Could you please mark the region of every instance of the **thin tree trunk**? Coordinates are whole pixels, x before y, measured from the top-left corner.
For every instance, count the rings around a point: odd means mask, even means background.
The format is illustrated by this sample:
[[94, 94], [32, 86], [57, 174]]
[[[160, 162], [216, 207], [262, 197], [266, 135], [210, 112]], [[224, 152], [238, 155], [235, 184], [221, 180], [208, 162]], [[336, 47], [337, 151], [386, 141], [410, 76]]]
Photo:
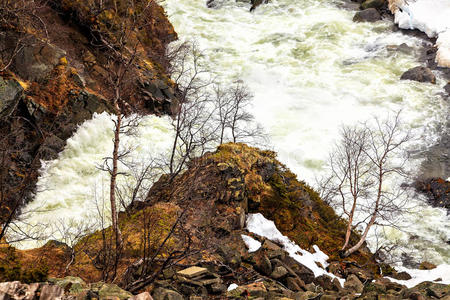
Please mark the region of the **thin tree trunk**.
[[113, 229], [115, 238], [116, 246], [116, 252], [121, 247], [122, 243], [122, 235], [119, 227], [118, 220], [118, 214], [116, 204], [115, 190], [116, 188], [116, 182], [118, 170], [119, 151], [120, 141], [120, 132], [122, 117], [118, 103], [116, 102], [116, 115], [117, 119], [115, 124], [114, 139], [113, 157], [112, 161], [113, 165], [111, 172], [110, 181], [110, 194], [111, 216]]
[[357, 251], [362, 245], [365, 241], [367, 237], [368, 233], [370, 229], [374, 224], [377, 216], [380, 202], [382, 193], [383, 175], [383, 168], [381, 164], [380, 163], [379, 170], [379, 180], [378, 187], [376, 204], [370, 220], [366, 227], [364, 232], [357, 244], [356, 244], [344, 253], [344, 257], [347, 257]]

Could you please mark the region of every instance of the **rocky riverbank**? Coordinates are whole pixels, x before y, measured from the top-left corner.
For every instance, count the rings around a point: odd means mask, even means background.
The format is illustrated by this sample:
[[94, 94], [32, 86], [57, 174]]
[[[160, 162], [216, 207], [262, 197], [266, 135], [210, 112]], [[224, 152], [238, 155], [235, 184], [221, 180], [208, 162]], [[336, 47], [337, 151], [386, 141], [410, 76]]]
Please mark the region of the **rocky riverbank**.
[[[224, 144], [217, 150], [193, 161], [186, 172], [173, 178], [164, 176], [152, 187], [145, 202], [135, 202], [120, 218], [124, 249], [117, 270], [116, 285], [98, 283], [104, 275], [106, 266], [102, 265], [105, 251], [103, 236], [110, 234], [110, 228], [85, 237], [72, 247], [59, 243], [50, 243], [39, 249], [20, 251], [10, 247], [0, 248], [0, 257], [5, 264], [0, 265], [2, 280], [10, 280], [19, 274], [22, 281], [35, 282], [37, 273], [42, 275], [38, 280], [46, 283], [24, 285], [17, 282], [3, 283], [0, 288], [4, 295], [30, 295], [26, 299], [151, 299], [150, 294], [154, 299], [247, 298], [280, 299], [446, 299], [450, 294], [449, 285], [439, 284], [439, 277], [427, 278], [438, 282], [428, 282], [409, 288], [383, 276], [406, 280], [412, 279], [406, 272], [398, 273], [387, 265], [377, 263], [373, 254], [365, 247], [344, 260], [337, 255], [345, 234], [345, 222], [336, 216], [333, 210], [320, 199], [317, 193], [301, 181], [277, 160], [273, 152], [260, 150], [241, 144]], [[285, 247], [288, 238], [299, 246], [297, 255]], [[249, 220], [258, 215], [258, 231], [263, 228], [264, 235], [254, 233], [254, 224]], [[277, 230], [286, 238], [265, 237], [271, 230]], [[144, 257], [154, 257], [150, 264]], [[32, 273], [31, 261], [37, 269]], [[62, 279], [46, 279], [47, 276]], [[134, 298], [131, 293], [140, 294]]]

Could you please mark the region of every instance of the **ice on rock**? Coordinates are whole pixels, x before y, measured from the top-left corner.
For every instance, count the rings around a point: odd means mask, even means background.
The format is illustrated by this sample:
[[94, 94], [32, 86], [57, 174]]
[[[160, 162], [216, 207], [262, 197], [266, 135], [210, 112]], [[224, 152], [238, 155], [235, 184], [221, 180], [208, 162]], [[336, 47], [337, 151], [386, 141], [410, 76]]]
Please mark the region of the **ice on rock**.
[[316, 253], [311, 253], [301, 248], [287, 237], [282, 234], [275, 226], [274, 222], [267, 219], [260, 213], [250, 214], [247, 217], [247, 229], [248, 231], [259, 235], [281, 244], [286, 252], [288, 252], [290, 256], [303, 265], [309, 268], [314, 274], [317, 277], [321, 275], [327, 275], [333, 278], [337, 278], [343, 287], [345, 280], [334, 275], [319, 267], [316, 262], [320, 263], [324, 267], [328, 266], [328, 256], [315, 245], [313, 247]]
[[[412, 278], [409, 280], [397, 280], [389, 277], [388, 276], [389, 280], [405, 285], [409, 288], [411, 288], [417, 285], [422, 282], [427, 281], [435, 281], [442, 284], [450, 284], [450, 264], [442, 264], [433, 269], [429, 270], [407, 269], [409, 268], [399, 267], [397, 271], [404, 271], [411, 275]], [[437, 279], [441, 279], [437, 281]]]
[[261, 243], [258, 241], [249, 236], [245, 235], [241, 235], [242, 238], [248, 249], [248, 251], [249, 253], [257, 251], [261, 246]]
[[417, 29], [426, 33], [430, 37], [438, 37], [436, 44], [438, 48], [436, 59], [439, 66], [444, 67], [450, 67], [450, 1], [446, 0], [407, 0], [389, 0], [389, 8], [395, 15], [395, 21], [401, 29]]

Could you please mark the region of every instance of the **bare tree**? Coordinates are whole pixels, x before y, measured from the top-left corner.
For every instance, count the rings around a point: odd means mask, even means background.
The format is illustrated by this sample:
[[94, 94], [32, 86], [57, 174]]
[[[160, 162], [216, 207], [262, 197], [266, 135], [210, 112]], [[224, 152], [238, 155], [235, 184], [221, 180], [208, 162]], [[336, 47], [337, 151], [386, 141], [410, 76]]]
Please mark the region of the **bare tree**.
[[[347, 257], [359, 249], [365, 242], [368, 234], [373, 225], [394, 226], [394, 216], [398, 215], [405, 206], [405, 191], [399, 188], [393, 190], [388, 187], [387, 181], [395, 175], [406, 176], [404, 166], [406, 159], [405, 145], [411, 138], [409, 132], [404, 132], [401, 127], [400, 112], [382, 121], [375, 119], [375, 127], [365, 122], [359, 126], [350, 127], [344, 126], [341, 132], [341, 139], [331, 154], [329, 163], [331, 172], [331, 177], [324, 179], [327, 184], [326, 190], [323, 194], [329, 197], [328, 201], [334, 203], [348, 219], [348, 223], [343, 246], [340, 253], [341, 257]], [[363, 228], [362, 234], [354, 245], [350, 245], [351, 237], [358, 226]]]
[[121, 136], [134, 134], [141, 118], [136, 114], [132, 116], [133, 108], [130, 104], [133, 96], [133, 89], [138, 69], [138, 59], [144, 46], [138, 36], [139, 29], [146, 26], [153, 1], [128, 0], [118, 5], [114, 2], [109, 4], [98, 1], [91, 3], [92, 8], [100, 12], [107, 10], [112, 14], [112, 22], [104, 24], [107, 28], [97, 26], [97, 24], [92, 25], [91, 30], [94, 34], [95, 46], [101, 49], [106, 55], [107, 62], [104, 67], [107, 71], [105, 95], [109, 95], [115, 117], [113, 120], [114, 126], [113, 148], [111, 157], [105, 158], [102, 169], [108, 171], [110, 176], [110, 182], [109, 197], [112, 227], [114, 233], [116, 257], [115, 262], [116, 268], [123, 243], [123, 239], [119, 224], [116, 194], [117, 190], [117, 177], [124, 174], [119, 171], [119, 163], [125, 163], [125, 158], [133, 150], [121, 148]]
[[[240, 79], [231, 86], [225, 90], [219, 85], [215, 85], [214, 91], [215, 93], [214, 102], [216, 106], [218, 127], [219, 129], [219, 145], [227, 141], [238, 142], [248, 142], [248, 138], [264, 138], [264, 134], [262, 128], [255, 122], [254, 117], [249, 111], [253, 97], [248, 88]], [[227, 138], [227, 132], [231, 135]]]
[[168, 170], [172, 177], [176, 176], [184, 167], [186, 163], [195, 155], [200, 155], [213, 146], [215, 146], [216, 134], [213, 122], [214, 106], [208, 88], [212, 83], [210, 75], [201, 63], [202, 54], [199, 50], [196, 44], [183, 43], [169, 53], [171, 64], [170, 71], [179, 91], [179, 104], [173, 120], [172, 125], [174, 132], [174, 138], [167, 164]]

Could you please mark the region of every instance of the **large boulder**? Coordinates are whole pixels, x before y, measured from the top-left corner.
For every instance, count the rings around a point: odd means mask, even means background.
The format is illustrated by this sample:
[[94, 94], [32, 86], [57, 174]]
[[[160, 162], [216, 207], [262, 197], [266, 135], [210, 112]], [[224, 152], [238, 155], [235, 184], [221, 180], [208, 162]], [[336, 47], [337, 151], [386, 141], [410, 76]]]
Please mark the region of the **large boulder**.
[[381, 20], [381, 14], [374, 8], [369, 8], [361, 11], [358, 11], [355, 15], [353, 19], [354, 22], [375, 22]]
[[22, 95], [23, 89], [21, 85], [15, 80], [7, 80], [0, 76], [0, 117], [10, 114], [14, 108], [17, 104]]
[[385, 4], [385, 0], [367, 0], [362, 3], [361, 2], [360, 8], [363, 10], [370, 8], [376, 8], [374, 9], [380, 8]]
[[400, 79], [403, 80], [411, 80], [421, 82], [427, 82], [435, 84], [436, 82], [436, 78], [435, 76], [429, 68], [425, 67], [418, 66], [411, 69], [410, 69], [404, 73], [402, 75]]

